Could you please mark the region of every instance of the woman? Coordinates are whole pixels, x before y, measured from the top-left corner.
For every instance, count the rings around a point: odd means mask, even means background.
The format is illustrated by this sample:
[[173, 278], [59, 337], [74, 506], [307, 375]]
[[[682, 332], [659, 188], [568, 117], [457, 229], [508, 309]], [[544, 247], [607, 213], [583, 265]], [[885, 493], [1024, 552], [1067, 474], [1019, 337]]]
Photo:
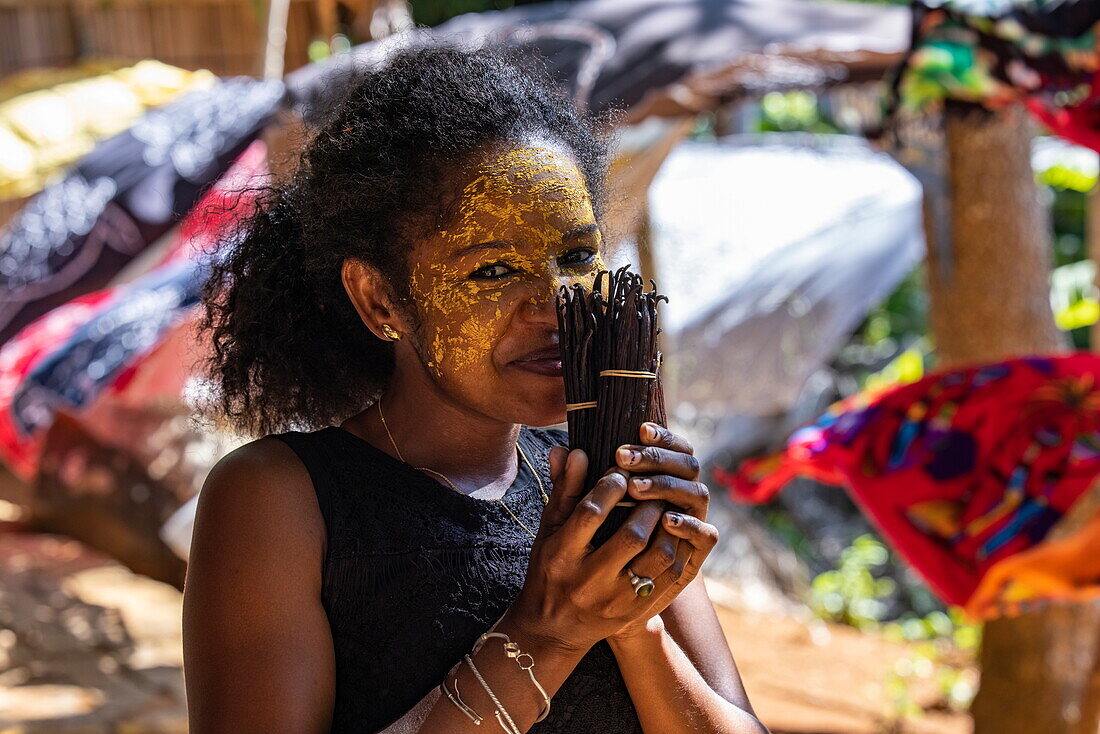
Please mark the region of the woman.
[[[528, 428], [559, 423], [566, 417], [553, 295], [559, 286], [591, 281], [600, 266], [599, 206], [606, 151], [595, 122], [580, 118], [547, 77], [495, 52], [439, 49], [400, 52], [384, 68], [359, 76], [308, 145], [292, 181], [272, 191], [214, 269], [203, 296], [214, 349], [210, 370], [221, 387], [221, 412], [260, 438], [235, 450], [214, 466], [200, 496], [184, 598], [185, 672], [193, 732], [372, 732], [384, 730], [447, 734], [491, 730], [543, 732], [760, 732], [697, 570], [717, 539], [691, 447], [683, 438], [649, 423], [595, 487], [582, 486], [587, 457], [567, 450], [562, 430]], [[642, 501], [613, 539], [594, 551], [588, 541], [611, 507], [628, 493]], [[635, 593], [634, 578], [655, 581], [648, 597]], [[662, 514], [664, 499], [684, 512]]]

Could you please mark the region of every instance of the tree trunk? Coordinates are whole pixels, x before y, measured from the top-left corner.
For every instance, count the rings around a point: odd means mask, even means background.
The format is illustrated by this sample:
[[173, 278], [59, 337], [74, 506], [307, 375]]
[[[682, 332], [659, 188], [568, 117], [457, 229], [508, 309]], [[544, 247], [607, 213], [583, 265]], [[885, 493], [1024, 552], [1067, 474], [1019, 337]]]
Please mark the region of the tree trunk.
[[1041, 206], [1030, 163], [1031, 121], [1019, 106], [995, 114], [979, 107], [950, 105], [946, 115], [947, 154], [951, 241], [946, 248], [930, 241], [928, 261], [931, 329], [940, 367], [951, 367], [1040, 353], [1065, 351], [1067, 341], [1055, 326], [1049, 300], [1049, 275], [1051, 264], [1051, 239], [1047, 215]]
[[[937, 221], [929, 220], [928, 268], [931, 328], [941, 368], [996, 361], [1016, 356], [1064, 352], [1068, 342], [1054, 325], [1049, 296], [1051, 238], [1048, 218], [1041, 204], [1030, 164], [1031, 122], [1020, 107], [994, 113], [969, 105], [951, 104], [945, 114], [949, 228], [936, 228]], [[1100, 606], [1058, 604], [1017, 617], [996, 620], [985, 627], [981, 657], [982, 683], [972, 709], [977, 734], [1096, 734], [1100, 725]], [[950, 243], [936, 241], [946, 232]]]
[[972, 708], [976, 734], [1096, 734], [1100, 725], [1100, 604], [1057, 604], [1038, 611], [990, 622], [984, 628], [981, 661], [981, 688]]

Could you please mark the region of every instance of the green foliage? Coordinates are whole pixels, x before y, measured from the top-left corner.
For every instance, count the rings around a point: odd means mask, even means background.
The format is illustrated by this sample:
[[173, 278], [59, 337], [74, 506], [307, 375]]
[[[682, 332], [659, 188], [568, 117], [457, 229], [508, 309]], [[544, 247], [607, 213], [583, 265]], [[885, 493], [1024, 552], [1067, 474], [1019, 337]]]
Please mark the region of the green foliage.
[[349, 52], [352, 46], [350, 39], [345, 35], [341, 33], [333, 36], [328, 42], [318, 39], [311, 42], [307, 49], [308, 56], [312, 62], [316, 62], [321, 61], [330, 56]]
[[883, 600], [889, 598], [896, 588], [895, 582], [889, 578], [876, 578], [873, 572], [886, 564], [889, 558], [889, 552], [883, 544], [872, 536], [867, 534], [857, 537], [849, 547], [842, 552], [840, 563], [836, 569], [822, 573], [814, 578], [811, 588], [812, 595], [811, 606], [819, 617], [828, 621], [847, 624], [862, 630], [877, 628], [887, 612], [887, 605]]
[[757, 123], [760, 132], [781, 132], [802, 131], [814, 133], [840, 133], [840, 128], [822, 114], [816, 95], [808, 91], [792, 91], [790, 92], [771, 92], [764, 95], [760, 103], [760, 116]]
[[808, 538], [803, 532], [793, 521], [789, 513], [775, 506], [767, 508], [761, 508], [761, 512], [770, 531], [777, 539], [787, 547], [793, 550], [797, 557], [806, 560], [812, 557], [814, 553]]
[[894, 292], [881, 304], [870, 312], [859, 332], [859, 337], [863, 344], [870, 346], [878, 346], [887, 341], [892, 345], [905, 343], [928, 333], [928, 296], [924, 286], [924, 266], [918, 266], [902, 281]]
[[1036, 179], [1049, 202], [1053, 229], [1055, 267], [1083, 260], [1088, 256], [1085, 250], [1085, 223], [1087, 194], [1096, 184], [1096, 176], [1069, 166], [1057, 164], [1037, 173]]
[[1097, 177], [1089, 174], [1076, 168], [1059, 164], [1055, 164], [1043, 171], [1038, 172], [1036, 177], [1039, 184], [1061, 190], [1069, 190], [1084, 194], [1088, 192], [1096, 185]]
[[1059, 163], [1036, 173], [1036, 180], [1049, 203], [1053, 230], [1053, 263], [1055, 268], [1051, 275], [1051, 299], [1057, 325], [1069, 334], [1075, 349], [1089, 349], [1090, 324], [1095, 323], [1100, 315], [1100, 305], [1094, 284], [1095, 266], [1088, 258], [1085, 239], [1087, 197], [1097, 183], [1097, 175], [1072, 165]]
[[897, 659], [884, 684], [891, 701], [891, 709], [885, 713], [888, 718], [899, 719], [921, 716], [924, 710], [915, 697], [918, 685], [931, 689], [940, 699], [937, 704], [958, 711], [966, 711], [976, 691], [977, 681], [973, 664], [980, 644], [981, 628], [967, 621], [959, 609], [935, 610], [923, 616], [909, 615], [891, 622], [883, 622], [887, 607], [884, 601], [894, 592], [894, 580], [880, 575], [890, 558], [889, 549], [871, 535], [861, 535], [843, 552], [837, 569], [817, 575], [813, 581], [811, 606], [819, 617], [830, 622], [847, 624], [866, 632], [878, 632], [891, 642], [913, 645], [913, 654]]
[[901, 717], [918, 716], [924, 712], [914, 699], [913, 691], [915, 684], [922, 680], [931, 683], [947, 708], [956, 711], [967, 711], [977, 690], [977, 676], [972, 664], [977, 657], [981, 639], [981, 627], [966, 620], [959, 608], [951, 608], [947, 612], [937, 611], [921, 617], [908, 617], [883, 627], [883, 635], [891, 641], [917, 643], [913, 654], [896, 662], [885, 684], [894, 706], [894, 715]]
[[888, 298], [870, 311], [851, 342], [842, 352], [842, 358], [849, 362], [874, 363], [875, 355], [899, 353], [897, 357], [881, 370], [857, 375], [859, 389], [877, 388], [890, 384], [902, 384], [917, 381], [923, 377], [931, 359], [932, 347], [928, 339], [928, 296], [924, 286], [924, 265], [914, 269]]
[[515, 0], [412, 0], [411, 5], [414, 23], [432, 26], [437, 25], [455, 16], [469, 12], [477, 12], [508, 9], [518, 4]]

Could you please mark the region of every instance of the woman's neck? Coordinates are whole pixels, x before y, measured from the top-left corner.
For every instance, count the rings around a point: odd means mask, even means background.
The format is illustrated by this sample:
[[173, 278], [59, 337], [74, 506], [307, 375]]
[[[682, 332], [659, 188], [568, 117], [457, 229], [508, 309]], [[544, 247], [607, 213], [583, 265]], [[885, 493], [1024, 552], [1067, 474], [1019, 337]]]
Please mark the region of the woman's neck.
[[397, 371], [379, 402], [356, 417], [357, 430], [375, 446], [415, 467], [426, 467], [444, 475], [464, 493], [479, 498], [494, 499], [502, 495], [515, 479], [518, 458], [515, 446], [521, 426], [496, 420], [457, 404], [442, 392], [436, 383], [425, 375], [413, 379], [403, 378], [409, 372]]

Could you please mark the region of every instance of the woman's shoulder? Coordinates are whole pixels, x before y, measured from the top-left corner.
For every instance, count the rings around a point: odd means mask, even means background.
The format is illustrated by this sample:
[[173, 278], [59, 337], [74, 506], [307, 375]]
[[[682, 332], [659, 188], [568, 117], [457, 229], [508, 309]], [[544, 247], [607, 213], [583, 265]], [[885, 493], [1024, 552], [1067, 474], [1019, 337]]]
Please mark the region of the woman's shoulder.
[[[286, 544], [294, 544], [299, 558], [319, 558], [323, 552], [325, 537], [324, 523], [308, 470], [291, 446], [270, 434], [237, 447], [218, 460], [208, 474], [200, 491], [196, 511], [196, 537], [193, 542], [237, 542], [244, 537], [276, 537]], [[212, 531], [204, 538], [199, 527]]]
[[310, 488], [309, 475], [305, 465], [291, 445], [280, 439], [283, 434], [269, 434], [238, 446], [218, 460], [208, 473], [200, 495], [216, 493], [238, 501], [253, 500], [263, 497], [282, 502], [300, 502], [302, 498], [308, 496], [303, 490]]

